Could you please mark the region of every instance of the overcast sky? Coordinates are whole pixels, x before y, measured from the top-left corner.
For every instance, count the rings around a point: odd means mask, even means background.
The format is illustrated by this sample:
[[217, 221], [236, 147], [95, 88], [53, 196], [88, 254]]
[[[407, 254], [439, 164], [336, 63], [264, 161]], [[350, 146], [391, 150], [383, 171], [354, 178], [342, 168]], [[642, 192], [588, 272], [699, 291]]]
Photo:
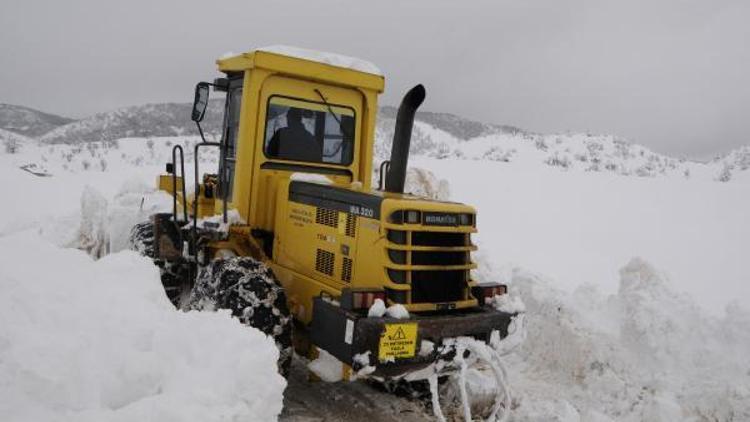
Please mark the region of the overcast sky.
[[0, 102], [25, 105], [54, 113], [75, 117], [146, 102], [191, 101], [194, 82], [216, 77], [214, 59], [226, 52], [243, 52], [262, 45], [286, 44], [347, 54], [374, 61], [386, 74], [386, 92], [380, 103], [397, 104], [405, 89], [416, 83], [424, 83], [429, 91], [425, 110], [450, 112], [483, 121], [515, 125], [538, 132], [586, 131], [615, 134], [667, 153], [704, 159], [750, 141], [750, 0], [604, 0], [384, 1], [252, 1], [138, 0], [118, 1], [96, 0], [0, 0]]

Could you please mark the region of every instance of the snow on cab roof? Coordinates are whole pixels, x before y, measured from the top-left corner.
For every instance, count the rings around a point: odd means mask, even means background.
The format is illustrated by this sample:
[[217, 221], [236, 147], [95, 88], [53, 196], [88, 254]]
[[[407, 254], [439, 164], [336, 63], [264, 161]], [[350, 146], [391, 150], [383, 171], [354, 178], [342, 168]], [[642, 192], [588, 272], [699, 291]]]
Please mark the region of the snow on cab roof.
[[338, 54], [290, 46], [280, 45], [257, 48], [256, 51], [268, 52], [293, 57], [325, 64], [376, 75], [383, 76], [379, 68], [371, 62], [361, 59]]

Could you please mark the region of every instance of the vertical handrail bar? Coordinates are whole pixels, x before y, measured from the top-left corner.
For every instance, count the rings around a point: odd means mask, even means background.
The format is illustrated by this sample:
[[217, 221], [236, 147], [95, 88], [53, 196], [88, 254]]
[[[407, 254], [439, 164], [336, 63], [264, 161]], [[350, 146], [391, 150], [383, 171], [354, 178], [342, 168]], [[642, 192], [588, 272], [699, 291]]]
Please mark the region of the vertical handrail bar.
[[183, 149], [181, 145], [175, 145], [172, 150], [172, 172], [173, 214], [173, 218], [176, 223], [178, 221], [177, 212], [177, 200], [176, 193], [177, 195], [176, 152], [179, 151], [180, 159], [180, 166], [181, 176], [183, 181], [181, 189], [183, 206], [183, 221], [188, 222], [187, 203], [185, 182], [184, 155]]
[[[200, 142], [195, 145], [194, 150], [194, 187], [193, 210], [193, 218], [192, 237], [194, 241], [197, 241], [197, 236], [198, 202], [200, 194], [199, 173], [199, 148], [203, 146], [210, 146], [221, 147], [221, 144], [216, 142]], [[197, 264], [197, 251], [192, 251], [195, 255]], [[194, 250], [197, 245], [193, 245]]]

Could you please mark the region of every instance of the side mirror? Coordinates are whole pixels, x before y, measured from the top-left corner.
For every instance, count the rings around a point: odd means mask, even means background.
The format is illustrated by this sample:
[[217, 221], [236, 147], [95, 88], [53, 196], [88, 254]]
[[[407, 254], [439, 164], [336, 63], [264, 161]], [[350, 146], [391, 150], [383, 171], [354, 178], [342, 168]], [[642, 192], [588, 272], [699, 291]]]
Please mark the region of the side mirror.
[[196, 85], [195, 92], [195, 97], [191, 116], [192, 120], [196, 122], [200, 122], [203, 120], [208, 103], [209, 95], [209, 84], [205, 82], [201, 82]]

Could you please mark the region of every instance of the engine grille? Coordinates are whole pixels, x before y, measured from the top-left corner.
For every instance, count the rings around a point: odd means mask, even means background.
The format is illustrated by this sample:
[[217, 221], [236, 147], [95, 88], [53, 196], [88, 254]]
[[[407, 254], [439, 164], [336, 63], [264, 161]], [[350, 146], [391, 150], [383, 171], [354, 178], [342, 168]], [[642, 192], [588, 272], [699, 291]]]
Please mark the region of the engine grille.
[[325, 208], [319, 207], [316, 210], [316, 223], [328, 226], [334, 228], [338, 228], [338, 212], [339, 211]]
[[334, 261], [335, 257], [334, 253], [320, 249], [317, 249], [316, 254], [316, 271], [320, 272], [329, 276], [333, 276], [334, 265]]
[[352, 259], [348, 258], [349, 257], [345, 257], [343, 258], [342, 267], [342, 271], [341, 275], [342, 281], [347, 282], [351, 282], [352, 274], [352, 263], [353, 265]]
[[388, 245], [387, 254], [393, 268], [388, 268], [387, 273], [392, 282], [399, 284], [409, 284], [411, 288], [410, 300], [406, 295], [395, 295], [391, 300], [414, 303], [437, 303], [454, 302], [469, 299], [470, 269], [475, 265], [471, 262], [470, 251], [474, 249], [471, 243], [470, 231], [429, 231], [419, 227], [409, 231], [405, 225], [403, 230], [390, 229], [387, 233]]
[[345, 231], [346, 236], [353, 237], [355, 237], [356, 233], [356, 228], [357, 216], [351, 213], [347, 213], [347, 215]]

